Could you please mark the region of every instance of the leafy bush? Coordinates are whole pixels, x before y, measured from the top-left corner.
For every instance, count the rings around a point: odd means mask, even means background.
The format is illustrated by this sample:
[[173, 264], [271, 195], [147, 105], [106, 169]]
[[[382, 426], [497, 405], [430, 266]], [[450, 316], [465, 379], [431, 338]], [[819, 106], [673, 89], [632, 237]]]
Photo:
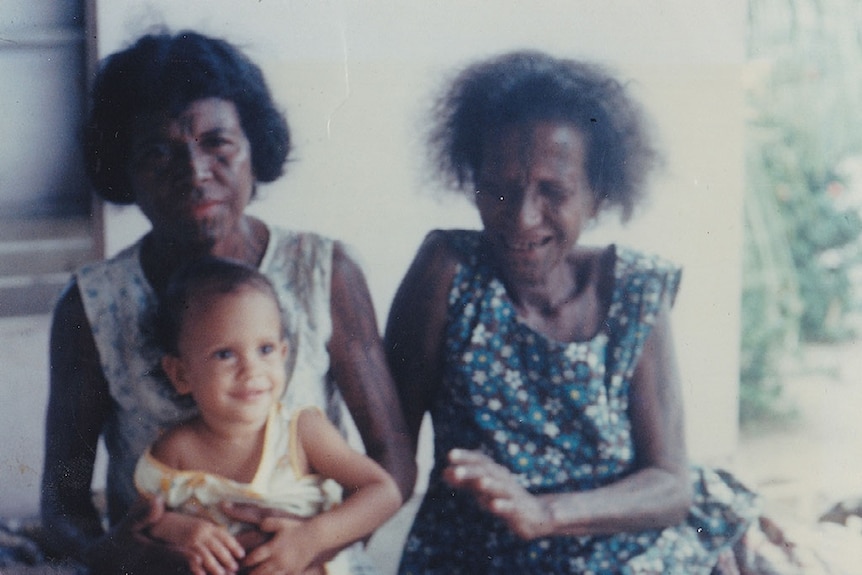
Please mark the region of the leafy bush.
[[857, 111], [862, 83], [862, 41], [856, 33], [862, 17], [853, 0], [751, 0], [749, 4], [749, 56], [752, 81], [748, 88], [750, 119], [747, 129], [744, 281], [742, 303], [741, 405], [739, 414], [743, 423], [781, 413], [782, 367], [801, 342], [830, 342], [851, 336], [846, 319], [853, 305], [853, 288], [849, 273], [850, 264], [856, 264], [862, 224], [858, 207], [845, 199], [853, 190], [840, 172], [843, 162], [862, 155], [862, 127]]

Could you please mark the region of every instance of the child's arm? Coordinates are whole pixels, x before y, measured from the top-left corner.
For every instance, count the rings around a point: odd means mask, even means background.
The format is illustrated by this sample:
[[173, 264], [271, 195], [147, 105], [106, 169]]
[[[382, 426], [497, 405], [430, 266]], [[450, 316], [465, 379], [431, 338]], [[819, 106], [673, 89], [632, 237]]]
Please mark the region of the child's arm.
[[272, 573], [301, 573], [305, 568], [371, 534], [395, 513], [402, 504], [401, 494], [394, 480], [383, 468], [370, 458], [352, 449], [334, 426], [318, 410], [304, 410], [298, 415], [297, 430], [297, 444], [308, 463], [309, 471], [333, 480], [340, 484], [348, 495], [344, 502], [298, 526], [295, 522], [284, 523], [276, 518], [265, 519], [261, 524], [262, 530], [275, 533], [273, 539], [254, 550], [242, 564], [255, 567], [252, 575], [268, 575]]
[[150, 528], [149, 534], [154, 538], [176, 546], [184, 550], [186, 556], [190, 558], [189, 567], [194, 575], [222, 575], [226, 573], [234, 573], [239, 569], [238, 560], [244, 558], [245, 552], [234, 537], [223, 527], [208, 520], [172, 511], [166, 511], [160, 520]]
[[[194, 575], [222, 575], [226, 573], [235, 573], [238, 568], [238, 560], [244, 557], [245, 551], [239, 543], [224, 527], [206, 519], [167, 509], [160, 519], [148, 529], [149, 536], [167, 543], [181, 550], [184, 556], [188, 558], [189, 568]], [[150, 450], [151, 456], [165, 467], [177, 469], [184, 468], [181, 464], [183, 454], [196, 449], [194, 445], [189, 443], [190, 435], [186, 426], [181, 425], [168, 431], [154, 443]], [[161, 472], [153, 473], [154, 467], [147, 464], [146, 453], [140, 461], [135, 473], [135, 482], [142, 494], [157, 494], [160, 487]]]

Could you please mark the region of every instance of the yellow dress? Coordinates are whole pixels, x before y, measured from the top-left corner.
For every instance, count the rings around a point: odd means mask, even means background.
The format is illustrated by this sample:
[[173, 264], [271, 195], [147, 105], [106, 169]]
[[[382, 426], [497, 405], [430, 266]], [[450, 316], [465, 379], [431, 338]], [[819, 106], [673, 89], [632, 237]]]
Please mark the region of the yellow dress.
[[[281, 406], [275, 406], [268, 417], [261, 460], [253, 480], [248, 483], [237, 482], [216, 474], [191, 470], [179, 470], [166, 465], [154, 458], [148, 448], [138, 461], [134, 475], [135, 485], [141, 494], [162, 496], [168, 509], [208, 519], [226, 527], [233, 535], [248, 527], [243, 523], [231, 520], [220, 511], [219, 504], [223, 502], [246, 503], [283, 510], [301, 517], [311, 517], [327, 510], [341, 502], [342, 490], [334, 481], [312, 474], [300, 476], [296, 473], [296, 425], [302, 408], [286, 417]], [[351, 573], [346, 555], [343, 551], [326, 564], [326, 572], [333, 575]], [[313, 406], [302, 409], [318, 409]]]

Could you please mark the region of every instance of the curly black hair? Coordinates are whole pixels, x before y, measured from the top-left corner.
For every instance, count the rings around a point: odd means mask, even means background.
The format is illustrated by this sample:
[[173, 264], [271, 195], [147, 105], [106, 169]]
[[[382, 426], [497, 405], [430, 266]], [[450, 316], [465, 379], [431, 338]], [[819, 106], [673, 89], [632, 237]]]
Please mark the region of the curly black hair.
[[482, 142], [489, 134], [506, 127], [545, 121], [569, 122], [585, 134], [588, 147], [586, 166], [588, 177], [599, 207], [620, 207], [623, 220], [628, 219], [643, 193], [647, 177], [661, 160], [652, 143], [645, 117], [638, 103], [631, 98], [625, 86], [599, 66], [575, 60], [557, 58], [538, 51], [520, 51], [505, 54], [474, 64], [461, 71], [438, 100], [433, 110], [432, 127], [429, 138], [434, 166], [446, 186], [473, 196], [483, 156]]
[[91, 106], [84, 130], [84, 155], [87, 172], [97, 192], [108, 201], [120, 204], [132, 204], [135, 200], [129, 184], [130, 150], [134, 120], [145, 114], [167, 112], [170, 117], [175, 117], [196, 100], [215, 97], [233, 102], [237, 109], [242, 128], [251, 145], [252, 166], [257, 182], [272, 182], [281, 176], [291, 147], [290, 132], [285, 116], [276, 106], [260, 68], [237, 48], [226, 41], [186, 30], [173, 34], [163, 32], [144, 35], [129, 47], [107, 57], [103, 62], [94, 81], [91, 97]]

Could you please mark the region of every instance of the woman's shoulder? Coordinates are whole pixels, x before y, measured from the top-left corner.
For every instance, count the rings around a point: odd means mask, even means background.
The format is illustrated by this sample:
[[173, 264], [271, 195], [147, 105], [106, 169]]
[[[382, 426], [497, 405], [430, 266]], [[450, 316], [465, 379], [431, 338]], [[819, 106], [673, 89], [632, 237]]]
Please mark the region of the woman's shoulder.
[[126, 266], [131, 262], [139, 263], [140, 253], [143, 241], [143, 237], [136, 241], [122, 248], [109, 257], [95, 261], [86, 263], [79, 267], [77, 271], [86, 270], [95, 270], [108, 267]]
[[683, 269], [677, 264], [661, 255], [624, 246], [613, 246], [614, 254], [614, 277], [618, 290], [627, 294], [641, 293], [647, 296], [657, 295], [662, 296], [667, 296], [672, 304], [678, 291]]
[[479, 232], [464, 230], [448, 230], [436, 229], [427, 233], [422, 242], [413, 261], [408, 277], [413, 278], [426, 285], [448, 286], [455, 274], [459, 265], [469, 260], [478, 248], [479, 244]]
[[80, 293], [80, 297], [88, 311], [95, 309], [104, 314], [106, 309], [115, 309], [119, 301], [132, 296], [137, 299], [146, 297], [149, 293], [150, 289], [143, 272], [140, 261], [140, 240], [122, 250], [110, 258], [85, 264], [77, 269], [72, 275], [70, 285], [75, 285]]
[[476, 230], [454, 229], [435, 229], [427, 233], [421, 245], [419, 254], [424, 257], [441, 265], [452, 265], [456, 263], [462, 263], [476, 257], [483, 245], [482, 232]]
[[615, 252], [618, 265], [624, 269], [636, 271], [653, 271], [659, 273], [676, 273], [682, 270], [680, 266], [671, 260], [658, 254], [626, 246], [612, 245]]
[[331, 254], [336, 241], [332, 238], [325, 235], [310, 231], [298, 231], [274, 225], [267, 224], [270, 235], [269, 245], [267, 250], [268, 254], [276, 257], [286, 255], [295, 256], [299, 255], [310, 256], [317, 256], [321, 254]]
[[313, 232], [289, 230], [281, 227], [268, 225], [270, 236], [264, 256], [259, 267], [277, 285], [289, 286], [291, 293], [298, 297], [302, 294], [319, 294], [324, 300], [328, 301], [336, 242], [331, 238]]
[[464, 251], [459, 242], [476, 233], [457, 230], [432, 230], [426, 234], [397, 292], [391, 308], [387, 333], [392, 338], [394, 326], [401, 322], [424, 322], [434, 317], [443, 318], [446, 307], [445, 302], [460, 265], [464, 260]]
[[140, 240], [107, 259], [89, 263], [77, 269], [72, 276], [69, 288], [76, 287], [81, 302], [91, 322], [111, 322], [118, 317], [133, 317], [148, 306], [153, 297], [152, 289], [143, 272], [140, 259]]

